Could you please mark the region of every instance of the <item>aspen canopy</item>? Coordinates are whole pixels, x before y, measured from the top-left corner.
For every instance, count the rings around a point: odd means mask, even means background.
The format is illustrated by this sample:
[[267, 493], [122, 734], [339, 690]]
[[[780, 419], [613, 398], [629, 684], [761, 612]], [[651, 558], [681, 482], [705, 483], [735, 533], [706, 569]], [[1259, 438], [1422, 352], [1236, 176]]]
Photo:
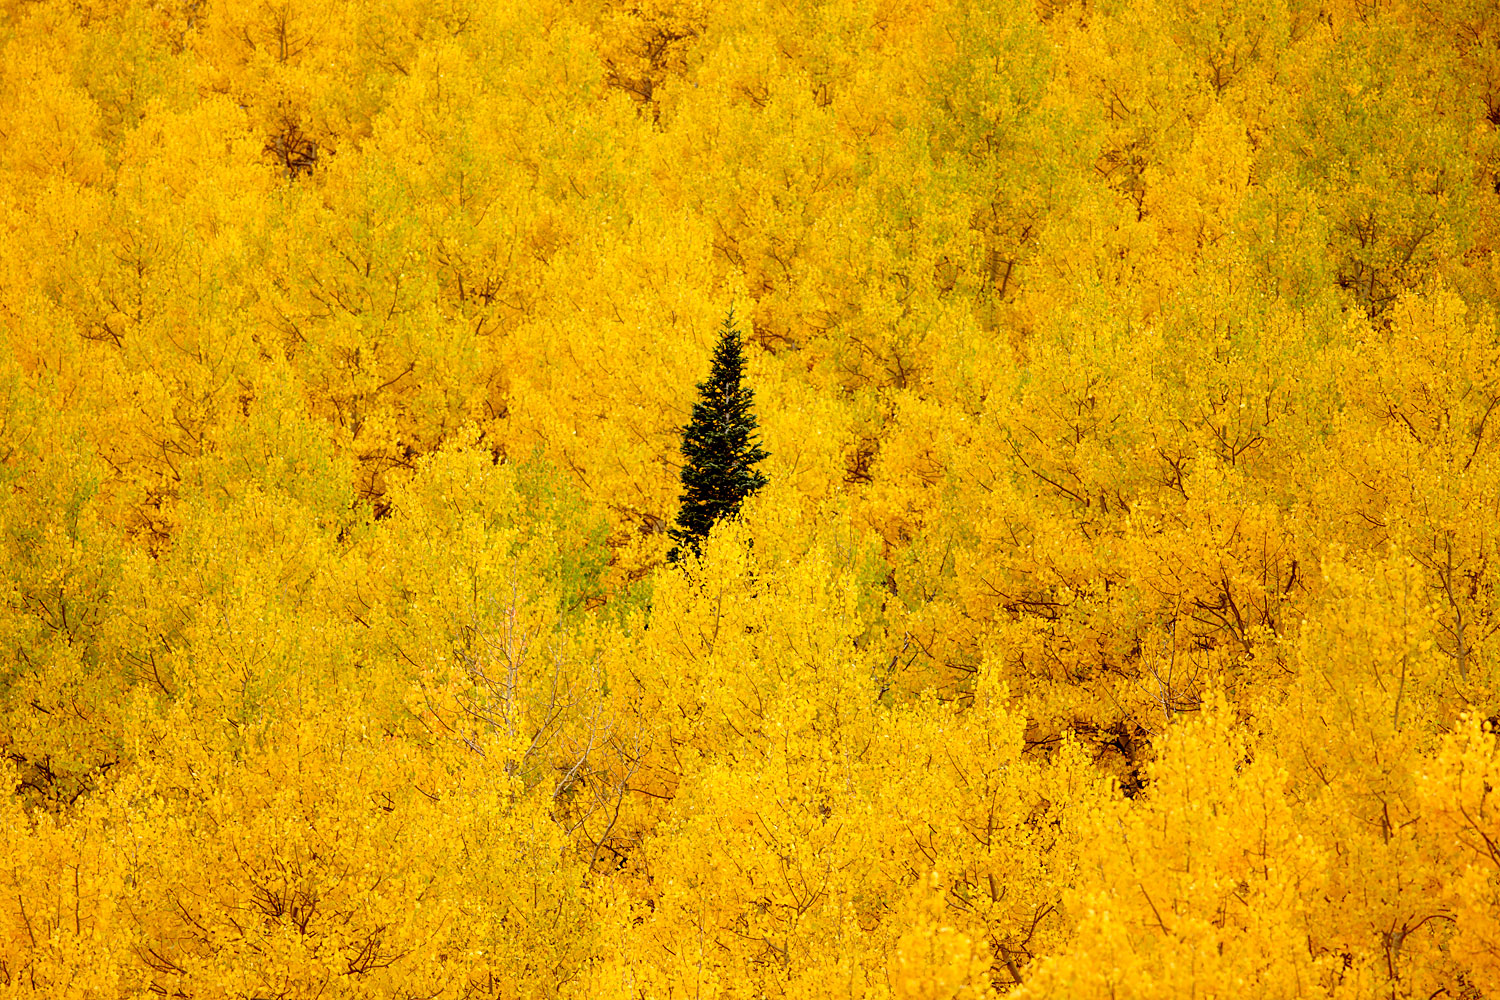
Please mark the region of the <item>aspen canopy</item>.
[[[0, 998], [794, 1000], [1500, 999], [1500, 6], [1478, 0], [0, 0]], [[718, 439], [692, 430], [733, 367], [740, 407]]]

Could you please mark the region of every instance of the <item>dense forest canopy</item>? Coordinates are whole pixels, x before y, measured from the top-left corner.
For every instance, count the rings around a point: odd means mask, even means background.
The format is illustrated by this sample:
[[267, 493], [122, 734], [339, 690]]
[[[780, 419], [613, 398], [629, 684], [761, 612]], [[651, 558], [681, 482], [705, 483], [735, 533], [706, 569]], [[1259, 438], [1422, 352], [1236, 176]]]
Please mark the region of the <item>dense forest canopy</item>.
[[[984, 998], [1500, 998], [1500, 339], [1500, 8], [1488, 0], [369, 0], [0, 0], [0, 996], [78, 998]], [[729, 307], [740, 322], [767, 482], [689, 558], [668, 564], [681, 487], [683, 432]]]

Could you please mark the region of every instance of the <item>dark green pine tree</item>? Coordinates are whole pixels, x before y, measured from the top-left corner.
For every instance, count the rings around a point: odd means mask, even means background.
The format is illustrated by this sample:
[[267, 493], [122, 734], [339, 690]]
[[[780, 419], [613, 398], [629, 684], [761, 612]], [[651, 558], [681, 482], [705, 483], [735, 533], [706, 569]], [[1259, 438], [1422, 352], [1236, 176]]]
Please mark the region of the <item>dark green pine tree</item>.
[[684, 429], [681, 449], [685, 460], [680, 477], [684, 488], [676, 526], [668, 531], [675, 544], [668, 557], [674, 562], [688, 549], [697, 555], [700, 544], [716, 521], [736, 514], [745, 498], [766, 485], [766, 478], [754, 467], [767, 456], [756, 437], [757, 421], [752, 411], [753, 391], [743, 383], [744, 358], [732, 307], [722, 326], [709, 380], [698, 384], [699, 398], [693, 407], [691, 422]]

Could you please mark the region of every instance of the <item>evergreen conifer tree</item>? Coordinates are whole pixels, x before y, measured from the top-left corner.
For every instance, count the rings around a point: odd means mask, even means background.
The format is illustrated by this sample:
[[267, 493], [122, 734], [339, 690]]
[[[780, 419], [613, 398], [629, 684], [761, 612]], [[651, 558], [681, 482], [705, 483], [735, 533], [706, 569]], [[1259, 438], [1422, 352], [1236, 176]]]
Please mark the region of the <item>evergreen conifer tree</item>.
[[684, 428], [682, 450], [685, 461], [680, 475], [684, 490], [676, 526], [668, 532], [676, 543], [668, 557], [675, 562], [687, 547], [695, 554], [715, 521], [736, 514], [745, 498], [765, 486], [766, 477], [753, 467], [767, 456], [754, 435], [758, 424], [752, 411], [753, 391], [743, 383], [744, 357], [732, 307], [722, 325], [709, 379], [698, 384], [699, 396], [693, 407], [691, 422]]

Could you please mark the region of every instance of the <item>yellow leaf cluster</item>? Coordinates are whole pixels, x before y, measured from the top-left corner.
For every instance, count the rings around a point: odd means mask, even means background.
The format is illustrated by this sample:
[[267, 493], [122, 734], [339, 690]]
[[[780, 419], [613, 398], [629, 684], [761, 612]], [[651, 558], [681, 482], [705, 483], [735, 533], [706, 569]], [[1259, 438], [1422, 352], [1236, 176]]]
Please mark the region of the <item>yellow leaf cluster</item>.
[[[0, 0], [0, 997], [393, 998], [1189, 998], [1482, 998], [1500, 994], [1500, 12], [1484, 0], [825, 0], [512, 0]], [[720, 321], [739, 317], [769, 483], [683, 563], [667, 562], [680, 488], [681, 441]]]

